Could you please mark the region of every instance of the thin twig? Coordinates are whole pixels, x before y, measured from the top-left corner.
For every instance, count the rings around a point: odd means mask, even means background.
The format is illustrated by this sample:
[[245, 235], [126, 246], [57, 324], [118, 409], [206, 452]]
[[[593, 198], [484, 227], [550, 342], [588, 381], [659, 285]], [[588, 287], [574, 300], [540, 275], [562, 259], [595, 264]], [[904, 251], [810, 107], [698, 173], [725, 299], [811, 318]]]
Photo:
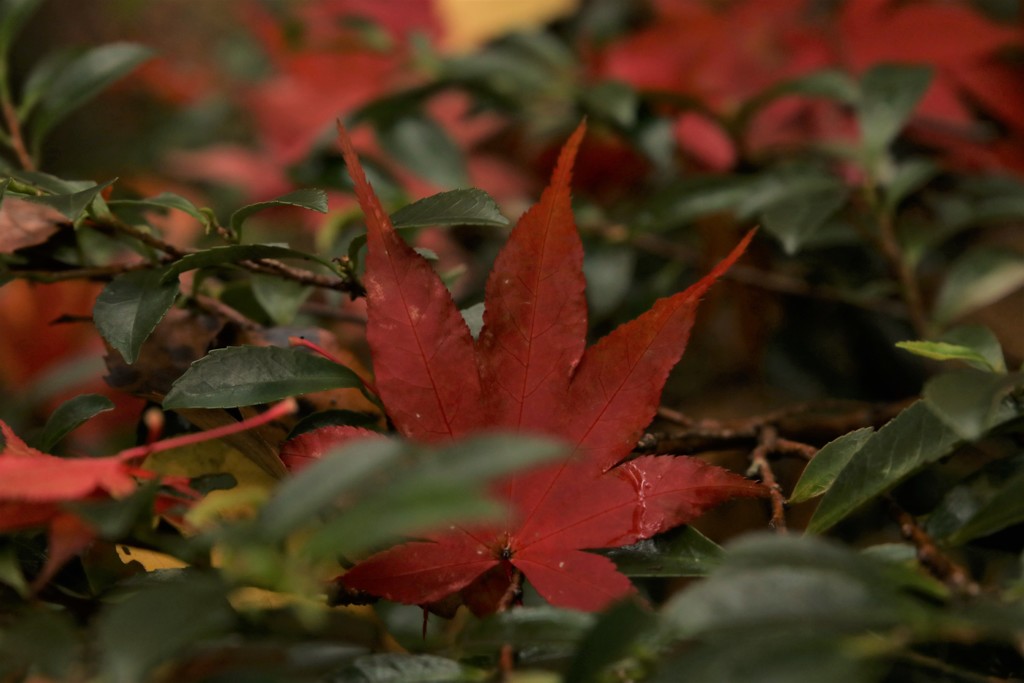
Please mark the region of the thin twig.
[[[504, 612], [519, 604], [522, 598], [522, 587], [524, 578], [522, 573], [518, 568], [511, 568], [510, 584], [497, 605], [497, 612]], [[506, 643], [501, 646], [499, 657], [499, 668], [503, 680], [509, 680], [514, 672], [516, 655], [514, 648], [511, 644]]]
[[940, 549], [933, 538], [921, 527], [916, 518], [890, 498], [889, 503], [890, 513], [898, 524], [902, 537], [915, 546], [919, 562], [934, 576], [958, 592], [976, 596], [980, 590], [978, 584], [972, 580], [966, 569], [954, 561]]
[[32, 172], [37, 170], [35, 163], [25, 144], [21, 124], [13, 105], [7, 98], [2, 98], [2, 107], [5, 123], [9, 132], [10, 136], [11, 147], [18, 159], [19, 163], [24, 170]]
[[779, 533], [786, 533], [785, 505], [786, 501], [769, 462], [769, 454], [776, 450], [778, 434], [774, 427], [766, 425], [760, 429], [757, 445], [750, 455], [751, 463], [751, 474], [755, 473], [759, 474], [764, 484], [770, 491], [771, 507], [772, 511], [770, 522], [771, 527]]

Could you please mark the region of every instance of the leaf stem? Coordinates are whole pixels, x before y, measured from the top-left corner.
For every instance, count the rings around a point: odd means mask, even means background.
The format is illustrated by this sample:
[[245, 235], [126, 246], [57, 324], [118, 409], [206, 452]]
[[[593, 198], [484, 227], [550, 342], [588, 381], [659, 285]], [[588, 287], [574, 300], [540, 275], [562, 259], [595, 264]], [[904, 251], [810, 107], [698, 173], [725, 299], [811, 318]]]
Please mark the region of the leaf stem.
[[0, 105], [9, 135], [11, 147], [16, 156], [21, 167], [26, 171], [36, 171], [37, 167], [25, 144], [21, 123], [16, 111], [9, 98], [5, 96], [0, 99]]
[[918, 561], [932, 574], [957, 592], [969, 595], [977, 595], [980, 591], [978, 584], [971, 579], [967, 570], [955, 562], [940, 549], [931, 535], [920, 526], [915, 517], [903, 508], [891, 498], [889, 498], [889, 509], [891, 515], [897, 523], [904, 539], [911, 542], [916, 548]]

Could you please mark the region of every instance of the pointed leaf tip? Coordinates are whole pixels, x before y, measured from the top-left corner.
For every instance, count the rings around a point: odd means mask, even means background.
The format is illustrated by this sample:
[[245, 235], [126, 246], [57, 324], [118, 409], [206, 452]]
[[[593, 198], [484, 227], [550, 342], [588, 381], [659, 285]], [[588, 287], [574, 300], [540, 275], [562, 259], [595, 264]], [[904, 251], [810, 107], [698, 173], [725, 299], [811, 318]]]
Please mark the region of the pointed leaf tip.
[[562, 186], [568, 186], [571, 180], [571, 176], [578, 151], [586, 131], [586, 121], [584, 118], [570, 136], [560, 152], [555, 169], [552, 175], [551, 186], [555, 187]]

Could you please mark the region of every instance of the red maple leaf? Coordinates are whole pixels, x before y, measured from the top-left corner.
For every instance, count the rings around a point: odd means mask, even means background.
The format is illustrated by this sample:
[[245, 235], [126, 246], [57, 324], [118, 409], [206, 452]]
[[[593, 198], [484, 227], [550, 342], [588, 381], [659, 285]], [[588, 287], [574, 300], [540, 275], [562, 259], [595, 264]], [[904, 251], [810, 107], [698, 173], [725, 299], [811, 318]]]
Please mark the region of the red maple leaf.
[[427, 604], [457, 593], [478, 615], [494, 611], [519, 570], [551, 604], [594, 611], [633, 590], [629, 581], [609, 559], [582, 550], [622, 546], [684, 523], [729, 497], [763, 495], [762, 485], [690, 457], [648, 456], [624, 461], [656, 411], [666, 376], [683, 353], [700, 297], [745, 249], [751, 234], [707, 276], [683, 292], [657, 301], [650, 311], [586, 349], [587, 314], [582, 269], [583, 250], [570, 206], [570, 172], [585, 129], [581, 125], [562, 151], [551, 182], [538, 203], [523, 216], [498, 257], [487, 284], [484, 327], [475, 341], [444, 285], [430, 265], [400, 238], [365, 178], [346, 132], [340, 131], [341, 146], [369, 227], [365, 282], [368, 293], [368, 339], [373, 356], [378, 391], [397, 430], [408, 439], [439, 443], [484, 430], [497, 429], [556, 436], [570, 444], [573, 456], [558, 464], [508, 479], [497, 487], [514, 514], [503, 524], [452, 528], [371, 556], [341, 577], [346, 586], [409, 604]]

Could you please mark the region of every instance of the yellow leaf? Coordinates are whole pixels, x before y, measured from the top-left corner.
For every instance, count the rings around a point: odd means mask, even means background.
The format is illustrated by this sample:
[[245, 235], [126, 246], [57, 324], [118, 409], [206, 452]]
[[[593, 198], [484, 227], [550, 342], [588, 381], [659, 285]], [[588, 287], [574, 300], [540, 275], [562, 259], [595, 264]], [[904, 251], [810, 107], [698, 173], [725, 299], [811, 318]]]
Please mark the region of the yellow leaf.
[[445, 49], [452, 52], [468, 52], [497, 37], [518, 30], [534, 28], [576, 11], [580, 0], [437, 0], [437, 10], [444, 28], [443, 44]]

